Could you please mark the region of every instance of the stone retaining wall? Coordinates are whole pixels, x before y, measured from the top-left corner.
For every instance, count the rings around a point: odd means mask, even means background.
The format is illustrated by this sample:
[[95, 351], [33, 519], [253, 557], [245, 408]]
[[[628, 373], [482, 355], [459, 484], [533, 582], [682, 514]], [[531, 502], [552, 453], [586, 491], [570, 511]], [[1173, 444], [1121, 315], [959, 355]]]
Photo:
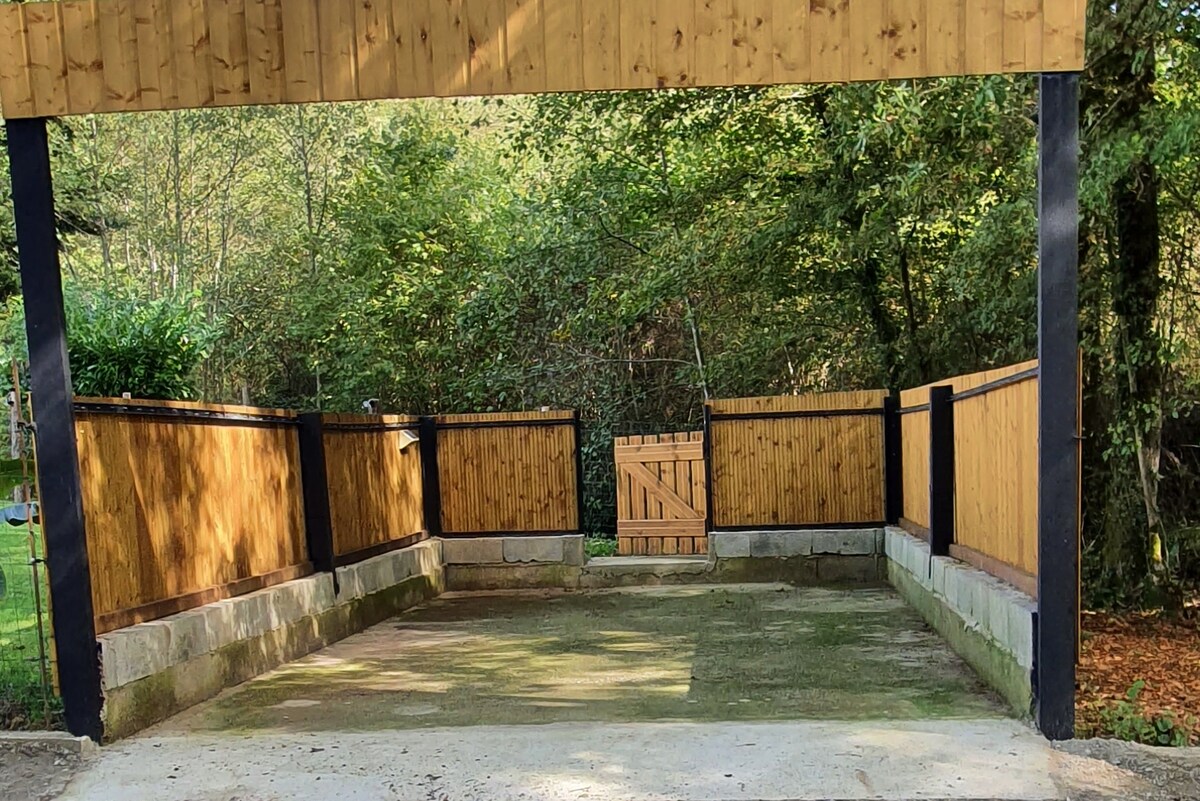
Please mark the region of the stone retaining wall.
[[888, 578], [898, 591], [978, 674], [1003, 697], [1019, 715], [1029, 716], [1033, 702], [1032, 681], [1036, 603], [1013, 587], [973, 567], [949, 557], [931, 557], [928, 544], [900, 529], [889, 527], [885, 533], [885, 547], [888, 563]]
[[336, 570], [339, 592], [335, 595], [333, 574], [321, 573], [156, 620], [113, 631], [99, 637], [105, 705], [103, 712], [106, 740], [125, 737], [208, 698], [229, 687], [365, 629], [443, 592], [445, 585], [441, 541], [431, 540]]

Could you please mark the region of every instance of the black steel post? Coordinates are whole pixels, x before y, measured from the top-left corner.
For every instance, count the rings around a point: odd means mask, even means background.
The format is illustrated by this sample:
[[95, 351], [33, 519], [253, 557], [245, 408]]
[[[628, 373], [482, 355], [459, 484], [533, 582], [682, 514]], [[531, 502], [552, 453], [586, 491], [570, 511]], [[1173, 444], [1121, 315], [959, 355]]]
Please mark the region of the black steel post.
[[30, 362], [32, 404], [36, 427], [35, 442], [58, 674], [66, 726], [72, 734], [100, 740], [103, 732], [101, 682], [75, 425], [46, 119], [14, 119], [6, 123], [16, 233]]
[[899, 413], [899, 398], [895, 394], [884, 398], [883, 432], [884, 436], [885, 512], [885, 522], [891, 525], [897, 525], [902, 515], [903, 507], [902, 429], [902, 417]]
[[336, 566], [329, 498], [329, 488], [324, 445], [322, 415], [318, 413], [306, 413], [299, 416], [299, 449], [307, 544], [309, 556], [315, 570], [333, 573]]
[[706, 533], [712, 533], [715, 529], [715, 520], [713, 504], [713, 476], [711, 455], [712, 451], [712, 414], [711, 407], [705, 404], [703, 411], [703, 461], [705, 468], [706, 516]]
[[435, 416], [422, 416], [419, 425], [419, 445], [422, 471], [424, 526], [431, 536], [438, 536], [442, 535], [440, 483], [437, 452], [437, 421]]
[[577, 409], [573, 416], [573, 429], [575, 444], [575, 467], [577, 496], [576, 500], [577, 510], [577, 529], [581, 534], [584, 530], [585, 500], [583, 455], [583, 441], [580, 414]]
[[951, 386], [937, 386], [930, 389], [930, 443], [929, 456], [930, 460], [929, 479], [930, 490], [929, 507], [930, 551], [933, 556], [945, 556], [949, 554], [949, 546], [954, 540], [955, 510], [955, 487], [954, 420], [952, 399], [953, 393]]
[[1079, 78], [1075, 73], [1041, 75], [1039, 89], [1039, 222], [1038, 323], [1039, 386], [1038, 401], [1038, 607], [1035, 662], [1036, 720], [1039, 728], [1049, 740], [1071, 739], [1074, 735], [1075, 666], [1078, 616], [1078, 482], [1079, 454], [1076, 434], [1078, 423], [1078, 286]]

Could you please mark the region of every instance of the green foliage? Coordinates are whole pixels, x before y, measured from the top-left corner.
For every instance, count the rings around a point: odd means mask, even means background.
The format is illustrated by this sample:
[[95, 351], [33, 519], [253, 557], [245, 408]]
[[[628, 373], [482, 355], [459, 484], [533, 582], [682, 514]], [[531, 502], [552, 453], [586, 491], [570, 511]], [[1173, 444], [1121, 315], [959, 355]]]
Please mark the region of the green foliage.
[[[811, 87], [741, 88], [235, 109], [81, 118], [54, 126], [55, 172], [63, 222], [63, 258], [80, 292], [104, 291], [145, 302], [174, 297], [203, 298], [203, 320], [221, 320], [222, 336], [205, 345], [190, 388], [206, 399], [346, 411], [376, 397], [388, 411], [419, 413], [577, 407], [585, 422], [585, 524], [592, 532], [613, 530], [613, 435], [698, 430], [704, 398], [874, 387], [900, 388], [1036, 355], [1036, 88], [1033, 77], [1008, 76]], [[1104, 604], [1142, 604], [1200, 581], [1200, 305], [1195, 302], [1200, 226], [1200, 60], [1193, 3], [1089, 4], [1089, 68], [1082, 85], [1081, 303], [1084, 362], [1084, 559], [1086, 600]], [[1162, 564], [1153, 559], [1153, 534], [1164, 541]]]
[[585, 553], [588, 558], [609, 557], [617, 555], [617, 543], [615, 539], [610, 537], [588, 537], [585, 541]]
[[[96, 288], [84, 291], [73, 287], [66, 295], [68, 345], [75, 393], [80, 396], [115, 397], [127, 392], [139, 399], [187, 399], [197, 396], [194, 375], [197, 367], [208, 354], [218, 331], [207, 322], [203, 308], [193, 299], [162, 298], [154, 300], [142, 300], [127, 294]], [[19, 298], [13, 298], [6, 308], [4, 346], [9, 360], [26, 361], [23, 309]]]
[[1195, 727], [1195, 719], [1180, 723], [1171, 712], [1147, 715], [1143, 712], [1138, 702], [1139, 696], [1145, 687], [1145, 682], [1139, 679], [1128, 690], [1124, 699], [1100, 710], [1100, 733], [1119, 739], [1155, 746], [1184, 747], [1188, 745], [1190, 730]]

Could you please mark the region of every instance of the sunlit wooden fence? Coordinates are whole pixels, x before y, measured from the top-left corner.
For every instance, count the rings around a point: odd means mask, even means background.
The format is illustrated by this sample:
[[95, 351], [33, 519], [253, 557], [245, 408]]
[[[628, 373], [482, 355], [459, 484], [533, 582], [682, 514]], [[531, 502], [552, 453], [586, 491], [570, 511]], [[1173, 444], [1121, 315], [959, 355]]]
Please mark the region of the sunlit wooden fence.
[[711, 524], [717, 530], [789, 528], [883, 523], [885, 516], [885, 483], [884, 410], [886, 390], [710, 401], [706, 410], [711, 496]]
[[[1036, 594], [1038, 442], [1037, 437], [1038, 363], [1031, 361], [1002, 368], [955, 377], [901, 393], [904, 481], [902, 526], [946, 549], [950, 554], [1005, 579], [1030, 594]], [[952, 444], [949, 449], [935, 449], [938, 433]], [[943, 467], [931, 469], [940, 460]]]
[[96, 625], [100, 633], [158, 618], [405, 547], [433, 534], [482, 536], [577, 532], [579, 528], [579, 463], [576, 414], [567, 411], [437, 417], [299, 414], [284, 410], [190, 403], [80, 398], [76, 403], [78, 444]]
[[578, 418], [573, 412], [548, 411], [542, 412], [477, 414], [442, 416], [435, 419], [440, 523], [437, 532], [444, 536], [559, 533], [579, 531], [581, 516], [581, 465], [578, 447]]
[[202, 404], [81, 399], [77, 406], [77, 435], [96, 625], [101, 632], [164, 616], [310, 573], [300, 486], [300, 457], [295, 414], [288, 411]]
[[366, 558], [419, 540], [425, 532], [422, 471], [418, 432], [419, 418], [411, 416], [340, 415], [321, 415], [320, 420], [334, 561], [341, 564]]

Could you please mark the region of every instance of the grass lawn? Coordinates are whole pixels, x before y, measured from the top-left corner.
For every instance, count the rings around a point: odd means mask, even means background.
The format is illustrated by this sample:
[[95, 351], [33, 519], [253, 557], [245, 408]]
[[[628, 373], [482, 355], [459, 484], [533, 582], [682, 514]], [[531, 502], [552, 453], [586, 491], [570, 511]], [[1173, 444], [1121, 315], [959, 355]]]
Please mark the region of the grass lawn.
[[[38, 633], [37, 605], [35, 601], [30, 563], [29, 536], [26, 526], [12, 526], [0, 520], [0, 569], [3, 573], [3, 591], [0, 595], [0, 729], [47, 725], [43, 713]], [[41, 599], [45, 629], [49, 630], [47, 604], [48, 592], [46, 588], [44, 569], [39, 566], [39, 575], [42, 580]], [[41, 544], [40, 531], [35, 528], [35, 542], [40, 554]], [[57, 702], [52, 699], [52, 715]], [[51, 649], [48, 641], [45, 649]]]

